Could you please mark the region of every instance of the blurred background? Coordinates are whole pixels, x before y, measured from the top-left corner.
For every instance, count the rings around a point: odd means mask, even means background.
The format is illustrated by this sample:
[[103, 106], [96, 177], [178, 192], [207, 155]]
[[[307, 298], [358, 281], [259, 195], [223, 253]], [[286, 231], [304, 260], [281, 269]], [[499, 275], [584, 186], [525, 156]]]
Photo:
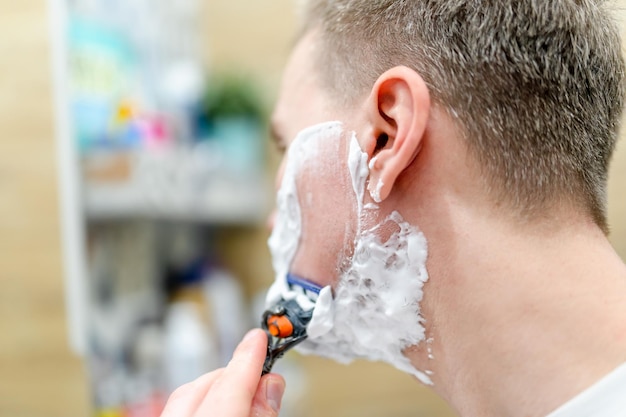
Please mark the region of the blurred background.
[[[265, 220], [273, 205], [273, 179], [279, 158], [267, 139], [267, 121], [297, 26], [293, 0], [175, 0], [0, 0], [0, 417], [158, 416], [165, 399], [174, 387], [225, 363], [241, 335], [258, 324], [263, 294], [274, 278], [267, 248]], [[408, 376], [380, 364], [357, 363], [348, 367], [291, 353], [276, 367], [289, 381], [282, 417], [418, 416], [441, 417], [454, 415], [443, 402]], [[613, 163], [609, 190], [611, 238], [621, 257], [626, 258], [626, 142], [620, 143]], [[614, 2], [616, 19], [626, 28], [625, 0]]]

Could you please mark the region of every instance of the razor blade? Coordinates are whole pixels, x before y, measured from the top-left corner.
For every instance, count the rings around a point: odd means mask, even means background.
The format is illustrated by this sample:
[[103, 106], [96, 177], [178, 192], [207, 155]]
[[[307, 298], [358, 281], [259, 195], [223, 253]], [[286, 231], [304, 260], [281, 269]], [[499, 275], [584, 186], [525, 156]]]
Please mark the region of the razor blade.
[[[297, 296], [286, 299], [282, 297], [272, 306], [263, 313], [262, 326], [268, 336], [268, 343], [266, 357], [263, 368], [262, 375], [269, 373], [276, 361], [284, 355], [287, 351], [303, 341], [307, 338], [306, 328], [312, 317], [315, 303], [322, 288], [318, 285], [310, 281], [292, 274], [287, 274], [287, 283], [289, 290]], [[304, 306], [297, 301], [299, 294], [305, 295], [312, 303]]]

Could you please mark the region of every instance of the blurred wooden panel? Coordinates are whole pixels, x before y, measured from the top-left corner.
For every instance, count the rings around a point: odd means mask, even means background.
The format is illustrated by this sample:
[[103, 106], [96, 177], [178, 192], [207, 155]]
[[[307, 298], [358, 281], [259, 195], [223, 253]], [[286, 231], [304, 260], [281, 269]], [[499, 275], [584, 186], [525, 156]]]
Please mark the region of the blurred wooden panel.
[[[89, 415], [89, 395], [82, 363], [68, 351], [66, 339], [57, 190], [50, 71], [50, 51], [45, 0], [0, 0], [0, 286], [0, 417], [79, 417]], [[361, 364], [345, 367], [318, 358], [307, 358], [300, 361], [308, 374], [309, 383], [298, 417], [405, 416], [450, 416], [450, 412], [440, 400], [410, 378], [384, 365]], [[296, 27], [292, 0], [259, 1], [212, 0], [205, 5], [206, 20], [205, 35], [209, 65], [217, 67], [235, 66], [260, 78], [269, 92], [277, 87]], [[621, 256], [626, 259], [626, 141], [622, 140], [612, 166], [609, 194], [609, 214], [613, 241]], [[269, 260], [258, 254], [266, 254], [265, 237], [260, 231], [253, 259], [245, 259], [248, 273], [260, 273], [266, 281], [271, 278]], [[623, 22], [626, 0], [616, 1], [618, 18]], [[232, 257], [244, 258], [243, 250]]]
[[205, 2], [204, 37], [206, 48], [206, 58], [209, 68], [214, 71], [228, 70], [230, 74], [235, 71], [255, 77], [270, 98], [275, 97], [284, 65], [295, 39], [297, 24], [295, 6], [296, 0], [251, 1], [210, 0]]
[[[626, 129], [622, 129], [622, 136], [621, 140], [618, 144], [618, 149], [614, 158], [611, 168], [608, 192], [609, 198], [609, 208], [608, 212], [610, 229], [611, 229], [610, 238], [619, 255], [626, 261], [626, 140], [624, 133]], [[626, 125], [626, 121], [622, 123]]]
[[[614, 156], [609, 177], [608, 195], [609, 199], [608, 214], [610, 227], [611, 231], [610, 238], [617, 251], [623, 260], [626, 260], [626, 117], [624, 117], [622, 122], [621, 137]], [[617, 0], [609, 3], [612, 4], [615, 16], [620, 26], [622, 39], [626, 39], [626, 0]]]
[[445, 402], [438, 397], [428, 388], [409, 375], [396, 370], [389, 365], [359, 361], [349, 365], [341, 365], [328, 360], [312, 357], [303, 357], [302, 361], [308, 374], [309, 387], [302, 405], [302, 417], [451, 417], [456, 416]]
[[622, 124], [621, 138], [617, 145], [617, 149], [613, 159], [609, 176], [608, 194], [609, 198], [608, 211], [608, 217], [610, 229], [610, 239], [621, 258], [626, 261], [626, 116]]
[[56, 155], [53, 128], [51, 68], [48, 32], [47, 3], [43, 0], [0, 1], [0, 328], [0, 417], [83, 417], [89, 415], [89, 394], [81, 361], [69, 352], [67, 345], [63, 279], [61, 269], [61, 247], [56, 176]]

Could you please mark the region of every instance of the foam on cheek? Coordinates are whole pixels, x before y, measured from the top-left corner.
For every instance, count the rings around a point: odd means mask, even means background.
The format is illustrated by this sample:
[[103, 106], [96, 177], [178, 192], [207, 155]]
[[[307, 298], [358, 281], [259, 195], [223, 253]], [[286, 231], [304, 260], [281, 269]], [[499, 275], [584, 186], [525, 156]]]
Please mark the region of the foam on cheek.
[[353, 189], [356, 197], [357, 207], [357, 212], [359, 215], [359, 219], [363, 209], [363, 200], [366, 182], [369, 172], [367, 164], [367, 154], [361, 151], [360, 147], [356, 138], [356, 135], [353, 133], [350, 143], [348, 161], [348, 165], [352, 182]]
[[[394, 212], [381, 222], [373, 226], [365, 224], [379, 208], [371, 203], [364, 206], [364, 196], [368, 174], [367, 155], [360, 148], [354, 133], [351, 138], [347, 164], [353, 187], [358, 222], [352, 258], [346, 262], [349, 266], [340, 274], [334, 297], [330, 287], [323, 288], [316, 303], [312, 319], [307, 328], [308, 338], [295, 349], [300, 351], [327, 357], [346, 363], [358, 358], [386, 362], [416, 377], [426, 384], [432, 384], [427, 372], [416, 370], [402, 351], [425, 340], [425, 331], [419, 305], [423, 295], [422, 288], [428, 277], [425, 266], [427, 255], [427, 243], [422, 233], [404, 220], [399, 212]], [[341, 124], [334, 122], [315, 126], [302, 132], [291, 145], [283, 181], [278, 197], [278, 211], [277, 222], [269, 242], [277, 278], [268, 295], [268, 306], [282, 296], [290, 295], [285, 277], [297, 248], [300, 235], [299, 210], [295, 180], [298, 170], [309, 156], [306, 152], [314, 152], [305, 139], [333, 133], [338, 141], [342, 135]], [[382, 229], [392, 231], [391, 236], [383, 240]]]
[[[323, 137], [340, 137], [342, 130], [340, 122], [328, 122], [307, 128], [300, 132], [291, 144], [286, 156], [287, 160], [280, 188], [277, 195], [277, 213], [274, 226], [268, 243], [272, 257], [273, 266], [276, 276], [275, 281], [270, 288], [266, 297], [266, 306], [269, 307], [282, 298], [287, 299], [297, 297], [288, 287], [286, 277], [294, 257], [297, 251], [302, 231], [301, 220], [301, 211], [296, 184], [296, 180], [299, 169], [310, 159], [315, 159], [318, 153], [319, 147], [318, 138]], [[300, 296], [302, 305], [311, 302], [305, 297]], [[305, 195], [306, 200], [311, 200], [313, 196]]]

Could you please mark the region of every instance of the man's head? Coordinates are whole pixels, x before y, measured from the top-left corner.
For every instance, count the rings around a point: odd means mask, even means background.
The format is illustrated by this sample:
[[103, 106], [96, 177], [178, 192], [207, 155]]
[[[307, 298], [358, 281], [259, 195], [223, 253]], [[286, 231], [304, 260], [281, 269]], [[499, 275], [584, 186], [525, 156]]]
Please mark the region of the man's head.
[[[587, 0], [308, 0], [305, 28], [287, 66], [272, 123], [280, 145], [290, 149], [278, 177], [281, 188], [273, 251], [284, 267], [276, 269], [278, 285], [287, 271], [333, 289], [334, 298], [317, 311], [335, 318], [335, 341], [319, 345], [335, 354], [363, 346], [357, 356], [381, 359], [374, 351], [381, 346], [401, 347], [387, 360], [406, 370], [399, 353], [409, 357], [414, 368], [434, 371], [433, 383], [455, 379], [458, 368], [472, 361], [471, 350], [482, 351], [488, 336], [462, 340], [456, 337], [472, 328], [475, 334], [510, 335], [511, 323], [530, 323], [537, 306], [558, 304], [568, 280], [577, 281], [598, 263], [557, 258], [579, 253], [587, 241], [607, 243], [592, 221], [605, 230], [604, 197], [607, 166], [615, 143], [622, 104], [624, 70], [617, 33], [600, 3]], [[411, 337], [395, 332], [376, 339], [376, 330], [397, 329], [387, 323], [407, 308], [413, 321], [403, 318], [394, 322]], [[355, 345], [346, 336], [357, 330], [367, 337]], [[284, 236], [291, 237], [291, 251], [285, 256]], [[321, 122], [341, 121], [338, 131]], [[413, 282], [415, 289], [391, 287]]]
[[590, 216], [601, 228], [606, 229], [605, 208], [605, 185], [609, 160], [616, 140], [623, 99], [623, 66], [618, 32], [600, 0], [419, 0], [311, 0], [306, 3], [305, 32], [317, 33], [310, 71], [319, 77], [316, 81], [339, 108], [355, 106], [369, 94], [376, 81], [386, 70], [401, 65], [412, 69], [423, 78], [434, 104], [440, 106], [455, 120], [486, 180], [489, 198], [526, 219], [560, 203], [570, 204]]

